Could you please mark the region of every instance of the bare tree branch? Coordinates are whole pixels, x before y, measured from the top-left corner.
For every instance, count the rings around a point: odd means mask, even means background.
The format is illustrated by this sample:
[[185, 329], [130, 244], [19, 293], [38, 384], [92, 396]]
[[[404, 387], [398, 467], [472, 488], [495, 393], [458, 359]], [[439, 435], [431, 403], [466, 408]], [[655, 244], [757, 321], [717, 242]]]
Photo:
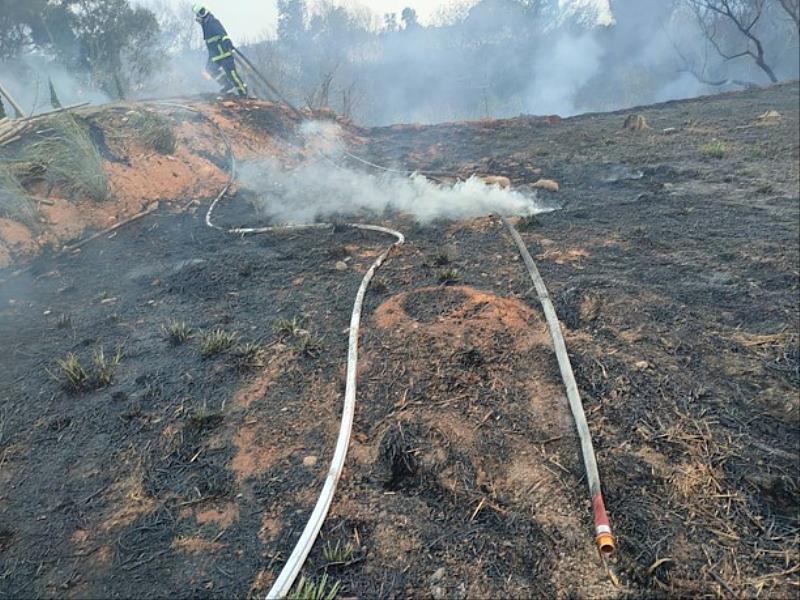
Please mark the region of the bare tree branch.
[[698, 67], [693, 59], [692, 60], [682, 51], [677, 43], [670, 37], [670, 41], [676, 53], [680, 58], [682, 63], [681, 67], [676, 70], [680, 73], [687, 73], [694, 77], [697, 81], [705, 85], [716, 87], [721, 87], [727, 85], [733, 85], [740, 86], [747, 89], [758, 87], [755, 83], [738, 79], [724, 78], [710, 78], [707, 74], [708, 57], [705, 51], [702, 67]]
[[[724, 60], [732, 60], [746, 56], [751, 57], [757, 66], [767, 75], [771, 82], [776, 83], [778, 79], [772, 68], [766, 61], [763, 43], [754, 30], [764, 14], [766, 5], [768, 0], [687, 0], [692, 9], [705, 36]], [[745, 49], [735, 52], [727, 52], [723, 47], [717, 27], [719, 19], [735, 27], [744, 39]], [[795, 4], [797, 0], [784, 0]]]
[[794, 22], [799, 32], [800, 30], [800, 0], [779, 0], [780, 4], [786, 12], [791, 18]]

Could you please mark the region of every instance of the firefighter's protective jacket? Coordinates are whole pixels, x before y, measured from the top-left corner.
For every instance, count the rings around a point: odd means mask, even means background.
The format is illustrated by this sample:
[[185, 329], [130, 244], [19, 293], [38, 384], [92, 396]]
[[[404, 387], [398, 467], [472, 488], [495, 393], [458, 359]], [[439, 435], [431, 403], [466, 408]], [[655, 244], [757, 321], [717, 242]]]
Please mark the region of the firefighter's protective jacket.
[[209, 62], [216, 63], [232, 56], [233, 45], [224, 27], [217, 18], [210, 14], [202, 23], [204, 39], [209, 53]]

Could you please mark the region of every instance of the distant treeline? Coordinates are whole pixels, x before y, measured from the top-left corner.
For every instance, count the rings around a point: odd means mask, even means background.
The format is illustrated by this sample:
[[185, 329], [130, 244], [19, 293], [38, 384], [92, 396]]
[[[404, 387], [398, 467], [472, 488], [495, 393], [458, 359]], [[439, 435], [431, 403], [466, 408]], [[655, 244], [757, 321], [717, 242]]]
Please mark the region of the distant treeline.
[[[395, 14], [377, 15], [366, 8], [344, 8], [329, 1], [278, 0], [279, 23], [275, 39], [247, 40], [237, 31], [228, 32], [268, 77], [297, 103], [327, 108], [369, 124], [508, 116], [523, 113], [573, 113], [617, 108], [798, 77], [798, 0], [610, 0], [611, 15], [586, 1], [561, 5], [558, 0], [453, 0], [430, 25], [421, 25], [412, 7]], [[188, 94], [210, 89], [200, 76], [203, 51], [189, 1], [150, 0], [145, 7], [123, 0], [0, 0], [0, 61], [16, 65], [47, 61], [109, 97]]]

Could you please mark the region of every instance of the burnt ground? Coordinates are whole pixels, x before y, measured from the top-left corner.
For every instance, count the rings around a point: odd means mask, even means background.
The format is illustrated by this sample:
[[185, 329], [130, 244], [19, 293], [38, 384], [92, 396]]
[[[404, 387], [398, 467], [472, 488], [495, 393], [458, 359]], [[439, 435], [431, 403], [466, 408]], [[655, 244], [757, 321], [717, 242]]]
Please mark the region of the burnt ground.
[[[518, 223], [558, 308], [592, 431], [618, 551], [606, 569], [593, 548], [591, 520], [576, 437], [536, 297], [513, 244], [495, 218], [421, 226], [395, 218], [409, 240], [381, 268], [365, 303], [357, 414], [347, 466], [322, 536], [303, 572], [342, 581], [342, 596], [393, 597], [752, 595], [794, 597], [800, 584], [798, 460], [800, 392], [800, 225], [798, 85], [641, 108], [651, 130], [623, 131], [625, 113], [371, 130], [360, 152], [381, 163], [456, 173], [476, 171], [508, 176], [521, 190], [543, 175], [560, 181], [559, 210]], [[383, 236], [340, 229], [239, 238], [206, 229], [199, 213], [157, 213], [65, 257], [39, 259], [30, 272], [0, 285], [0, 333], [4, 341], [0, 383], [0, 596], [125, 597], [151, 595], [242, 597], [264, 593], [292, 548], [321, 487], [338, 428], [350, 310], [362, 273], [387, 242]], [[89, 374], [81, 389], [69, 389], [56, 362], [73, 352]], [[121, 357], [111, 384], [100, 388], [92, 358], [99, 348]], [[254, 220], [243, 193], [222, 205], [219, 219], [237, 224]], [[203, 335], [216, 329], [238, 334], [230, 349], [203, 357]], [[173, 319], [187, 323], [193, 335], [177, 345], [162, 331]], [[757, 120], [770, 108], [783, 115], [777, 122]], [[330, 552], [337, 545], [351, 545], [352, 553]]]

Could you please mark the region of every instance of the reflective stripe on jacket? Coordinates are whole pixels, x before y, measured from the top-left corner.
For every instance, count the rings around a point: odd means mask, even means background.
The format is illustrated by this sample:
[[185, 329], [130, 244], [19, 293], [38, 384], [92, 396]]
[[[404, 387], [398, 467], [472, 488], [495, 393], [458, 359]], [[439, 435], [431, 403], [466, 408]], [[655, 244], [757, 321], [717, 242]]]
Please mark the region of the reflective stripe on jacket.
[[232, 56], [233, 45], [225, 29], [220, 22], [212, 15], [210, 15], [202, 24], [204, 38], [209, 54], [209, 60], [216, 62]]

